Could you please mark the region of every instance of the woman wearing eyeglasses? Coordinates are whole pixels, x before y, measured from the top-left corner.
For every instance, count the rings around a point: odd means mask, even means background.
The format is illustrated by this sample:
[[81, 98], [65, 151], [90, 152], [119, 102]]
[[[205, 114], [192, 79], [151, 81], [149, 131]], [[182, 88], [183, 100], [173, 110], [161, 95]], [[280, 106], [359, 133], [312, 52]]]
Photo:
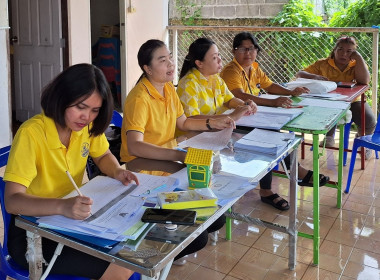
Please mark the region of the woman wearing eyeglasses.
[[[357, 42], [353, 37], [343, 36], [338, 39], [329, 57], [324, 59], [320, 59], [313, 64], [298, 72], [296, 77], [321, 80], [327, 80], [337, 82], [354, 82], [360, 84], [369, 84], [370, 80], [370, 74], [367, 66], [362, 56], [357, 50]], [[365, 135], [371, 134], [374, 132], [376, 125], [376, 118], [368, 104], [365, 102]], [[360, 97], [351, 104], [352, 119], [358, 126], [358, 131], [360, 134], [361, 116], [361, 103]], [[334, 137], [335, 127], [327, 133], [325, 146], [330, 147], [335, 145]], [[372, 156], [372, 150], [367, 149], [365, 157], [368, 159]]]
[[[292, 105], [292, 100], [285, 96], [281, 96], [275, 99], [268, 99], [259, 97], [261, 88], [272, 94], [297, 96], [310, 91], [304, 87], [298, 87], [293, 90], [290, 90], [270, 80], [255, 61], [257, 56], [261, 49], [255, 37], [251, 33], [243, 32], [236, 35], [233, 41], [233, 50], [234, 58], [230, 63], [225, 66], [220, 75], [226, 83], [230, 91], [237, 97], [245, 101], [250, 100], [261, 106], [288, 107]], [[260, 194], [262, 202], [269, 204], [280, 210], [285, 210], [289, 209], [289, 205], [287, 201], [272, 191], [271, 187], [272, 183], [272, 174], [270, 171], [260, 182]], [[299, 185], [313, 187], [313, 171], [305, 168], [301, 165], [298, 165]], [[329, 177], [320, 173], [320, 186], [324, 185], [329, 181]], [[285, 163], [289, 166], [289, 158], [285, 158]]]
[[277, 95], [286, 95], [296, 96], [310, 91], [304, 87], [298, 87], [293, 90], [290, 90], [270, 80], [260, 67], [256, 60], [256, 58], [261, 49], [255, 37], [251, 33], [243, 32], [236, 35], [233, 41], [233, 51], [234, 58], [230, 63], [225, 66], [220, 75], [226, 83], [229, 89], [234, 95], [236, 97], [245, 101], [250, 100], [254, 101], [257, 105], [279, 107], [289, 107], [292, 103], [290, 98], [283, 96], [273, 99], [260, 98], [260, 89], [263, 89], [269, 93]]

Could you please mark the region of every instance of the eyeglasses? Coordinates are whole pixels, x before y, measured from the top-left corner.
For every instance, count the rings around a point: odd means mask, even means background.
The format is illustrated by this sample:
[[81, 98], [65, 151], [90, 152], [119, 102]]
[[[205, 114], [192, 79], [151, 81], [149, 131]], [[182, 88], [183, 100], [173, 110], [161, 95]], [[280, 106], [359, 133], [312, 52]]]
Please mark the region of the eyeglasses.
[[257, 48], [255, 47], [251, 47], [247, 48], [243, 47], [238, 47], [234, 49], [238, 51], [236, 52], [243, 53], [248, 52], [250, 53], [254, 53], [252, 52], [257, 51]]

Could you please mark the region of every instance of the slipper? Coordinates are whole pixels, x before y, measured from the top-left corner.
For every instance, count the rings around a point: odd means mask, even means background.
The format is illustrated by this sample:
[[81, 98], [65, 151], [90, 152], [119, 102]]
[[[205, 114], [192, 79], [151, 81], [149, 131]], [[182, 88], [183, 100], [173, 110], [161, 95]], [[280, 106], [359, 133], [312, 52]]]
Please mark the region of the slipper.
[[[313, 175], [313, 171], [311, 170], [310, 169], [303, 179], [298, 181], [298, 185], [301, 186], [313, 187], [313, 183], [309, 181], [311, 179]], [[320, 174], [319, 177], [319, 185], [320, 187], [325, 185], [329, 180], [330, 179], [329, 177], [322, 174]]]
[[[288, 210], [290, 207], [288, 202], [284, 199], [283, 198], [279, 201], [275, 203], [274, 200], [280, 196], [276, 193], [265, 197], [261, 196], [261, 201], [270, 205], [271, 205], [276, 208], [283, 211], [284, 210]], [[284, 203], [286, 203], [286, 206], [283, 206]]]

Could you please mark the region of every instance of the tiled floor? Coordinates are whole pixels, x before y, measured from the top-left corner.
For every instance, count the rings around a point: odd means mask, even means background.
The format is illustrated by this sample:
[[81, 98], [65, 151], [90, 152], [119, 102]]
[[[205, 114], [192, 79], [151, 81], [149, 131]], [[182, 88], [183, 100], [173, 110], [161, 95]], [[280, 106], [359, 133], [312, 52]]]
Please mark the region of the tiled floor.
[[[357, 157], [353, 180], [350, 193], [343, 195], [342, 209], [336, 209], [336, 190], [325, 187], [320, 188], [320, 230], [321, 234], [320, 265], [316, 267], [312, 263], [312, 240], [298, 237], [297, 256], [298, 263], [295, 271], [289, 271], [288, 266], [288, 238], [285, 234], [257, 226], [235, 221], [233, 228], [232, 240], [227, 242], [224, 238], [224, 230], [220, 234], [220, 238], [216, 246], [209, 245], [194, 256], [190, 256], [186, 265], [182, 266], [172, 266], [168, 280], [236, 280], [240, 279], [247, 280], [300, 279], [304, 280], [325, 279], [333, 280], [337, 279], [346, 280], [352, 279], [375, 280], [380, 279], [380, 173], [377, 172], [380, 167], [380, 160], [373, 158], [368, 161], [365, 171], [360, 170], [360, 157]], [[257, 190], [253, 190], [242, 198], [234, 207], [237, 212], [241, 211], [252, 216], [282, 224], [287, 224], [287, 211], [282, 212], [262, 203]], [[299, 187], [298, 216], [300, 231], [312, 233], [312, 188]], [[337, 151], [327, 150], [321, 158], [321, 173], [329, 175], [334, 181], [337, 177], [337, 165], [338, 155]], [[274, 177], [273, 188], [284, 197], [289, 196], [288, 180]], [[299, 160], [305, 167], [312, 168], [311, 153], [307, 147], [307, 155], [305, 160]], [[350, 158], [349, 153], [348, 164], [344, 169], [344, 186], [345, 188]]]
[[[337, 279], [346, 280], [352, 279], [375, 280], [380, 279], [380, 176], [377, 172], [380, 167], [380, 161], [373, 158], [368, 161], [365, 171], [360, 170], [360, 159], [358, 156], [350, 194], [343, 194], [343, 204], [342, 209], [336, 209], [336, 190], [324, 187], [320, 190], [321, 233], [320, 266], [312, 266], [312, 240], [298, 237], [297, 255], [298, 263], [295, 271], [291, 271], [287, 268], [288, 258], [287, 235], [268, 229], [239, 222], [235, 222], [233, 226], [233, 239], [227, 242], [224, 238], [224, 230], [220, 234], [220, 238], [216, 246], [209, 245], [195, 255], [189, 256], [187, 264], [183, 266], [173, 266], [167, 280], [249, 280], [300, 279], [304, 280], [325, 279], [333, 280]], [[287, 214], [262, 203], [258, 194], [258, 190], [254, 190], [244, 196], [235, 206], [235, 210], [256, 217], [282, 224], [287, 224]], [[312, 221], [312, 188], [299, 187], [298, 211], [299, 228], [303, 231], [311, 233]], [[333, 180], [337, 178], [337, 151], [327, 150], [321, 158], [321, 172], [330, 176]], [[284, 197], [288, 196], [288, 181], [274, 176], [273, 189]], [[312, 165], [310, 152], [307, 148], [307, 159], [299, 161], [309, 169]], [[347, 176], [348, 165], [343, 170]], [[344, 187], [347, 179], [344, 175]]]

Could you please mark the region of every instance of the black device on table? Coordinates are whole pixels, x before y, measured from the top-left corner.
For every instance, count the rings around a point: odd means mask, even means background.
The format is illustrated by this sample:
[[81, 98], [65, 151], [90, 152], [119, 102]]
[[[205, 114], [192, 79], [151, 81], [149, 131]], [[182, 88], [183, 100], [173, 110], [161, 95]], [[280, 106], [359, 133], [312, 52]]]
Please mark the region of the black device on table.
[[337, 87], [347, 88], [351, 88], [355, 86], [355, 83], [349, 82], [337, 82]]
[[161, 209], [159, 208], [147, 208], [144, 213], [141, 219], [143, 222], [150, 223], [176, 224], [181, 225], [194, 225], [196, 218], [196, 211], [188, 210]]

